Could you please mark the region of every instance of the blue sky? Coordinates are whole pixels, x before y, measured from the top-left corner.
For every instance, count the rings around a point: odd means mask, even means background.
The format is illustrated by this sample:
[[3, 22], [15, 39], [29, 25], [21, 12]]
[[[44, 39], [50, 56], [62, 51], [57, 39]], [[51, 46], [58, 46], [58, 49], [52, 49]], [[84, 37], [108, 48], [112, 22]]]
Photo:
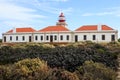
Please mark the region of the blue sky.
[[65, 14], [67, 25], [68, 23], [68, 27], [70, 30], [74, 30], [79, 27], [83, 25], [92, 25], [101, 24], [105, 24], [119, 31], [120, 31], [120, 0], [0, 0], [0, 37], [1, 39], [2, 33], [3, 33], [15, 27], [32, 27], [37, 30], [39, 30], [50, 25], [55, 25], [58, 19], [58, 17], [61, 11]]

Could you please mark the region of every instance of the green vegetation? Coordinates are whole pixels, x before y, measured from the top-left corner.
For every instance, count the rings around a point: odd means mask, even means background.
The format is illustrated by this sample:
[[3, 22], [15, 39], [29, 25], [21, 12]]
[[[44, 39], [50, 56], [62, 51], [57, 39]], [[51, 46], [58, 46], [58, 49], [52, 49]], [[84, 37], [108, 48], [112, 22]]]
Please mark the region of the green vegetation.
[[0, 39], [0, 46], [2, 42], [2, 39]]
[[65, 70], [53, 69], [49, 68], [45, 62], [40, 60], [41, 59], [36, 58], [34, 59], [27, 59], [23, 60], [11, 65], [7, 66], [0, 66], [0, 80], [79, 80], [78, 76], [73, 73], [69, 72]]
[[120, 38], [119, 37], [118, 42], [120, 42]]
[[0, 65], [1, 63], [0, 70], [0, 80], [45, 80], [115, 80], [116, 75], [115, 71], [116, 71], [118, 65], [117, 58], [120, 52], [120, 44], [116, 42], [112, 43], [104, 44], [98, 44], [88, 41], [86, 42], [73, 43], [71, 44], [58, 46], [58, 45], [43, 44], [33, 43], [15, 44], [11, 46], [1, 46], [0, 49]]
[[85, 62], [82, 67], [81, 65], [76, 72], [80, 78], [80, 80], [115, 80], [116, 79], [116, 75], [115, 71], [111, 70], [113, 69], [108, 68], [104, 65], [100, 63], [96, 63], [95, 61], [95, 63], [92, 61], [85, 61]]

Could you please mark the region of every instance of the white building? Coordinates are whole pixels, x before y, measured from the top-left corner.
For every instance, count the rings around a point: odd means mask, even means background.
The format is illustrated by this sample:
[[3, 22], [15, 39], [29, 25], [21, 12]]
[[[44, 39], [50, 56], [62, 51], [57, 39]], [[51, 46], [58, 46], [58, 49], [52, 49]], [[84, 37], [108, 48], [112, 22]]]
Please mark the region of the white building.
[[94, 42], [106, 42], [117, 41], [118, 37], [118, 31], [113, 29], [110, 27], [106, 25], [85, 25], [80, 27], [74, 31], [69, 30], [67, 27], [67, 25], [65, 21], [65, 17], [63, 13], [61, 13], [59, 17], [59, 19], [55, 26], [49, 26], [42, 29], [38, 31], [37, 31], [32, 28], [15, 28], [7, 32], [2, 34], [3, 42], [3, 43], [20, 42], [31, 42], [48, 43], [66, 43], [71, 42], [86, 41], [88, 40]]

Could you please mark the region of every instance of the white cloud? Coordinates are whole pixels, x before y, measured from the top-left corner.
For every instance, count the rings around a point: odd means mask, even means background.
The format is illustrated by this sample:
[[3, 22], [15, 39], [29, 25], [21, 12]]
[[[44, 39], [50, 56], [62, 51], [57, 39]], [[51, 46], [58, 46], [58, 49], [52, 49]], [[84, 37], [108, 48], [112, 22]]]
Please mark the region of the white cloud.
[[82, 14], [82, 16], [93, 16], [95, 14], [91, 13], [86, 13]]
[[17, 27], [32, 27], [32, 25], [27, 23], [27, 24], [23, 22], [17, 21], [5, 21], [2, 23], [8, 25], [6, 26]]
[[62, 8], [62, 9], [58, 7], [56, 7], [56, 6], [60, 5], [55, 3], [64, 2], [69, 1], [67, 0], [28, 0], [30, 1], [26, 0], [0, 0], [0, 22], [1, 20], [0, 24], [6, 25], [10, 27], [17, 26], [15, 27], [24, 26], [22, 27], [30, 25], [29, 23], [33, 24], [36, 23], [43, 23], [42, 20], [44, 18], [46, 18], [46, 16], [41, 15], [36, 12], [43, 12], [41, 11], [48, 13], [59, 14], [60, 11], [64, 12], [66, 14], [70, 14], [73, 10], [74, 9], [70, 7], [66, 8]]
[[[63, 11], [65, 14], [70, 14], [73, 11], [73, 8], [72, 7], [68, 7], [68, 8], [58, 8], [58, 7], [54, 6], [54, 3], [52, 3], [51, 1], [59, 2], [59, 1], [64, 2], [68, 1], [68, 0], [43, 0], [43, 1], [34, 0], [35, 2], [32, 4], [37, 7], [36, 8], [40, 9], [40, 10], [45, 11], [45, 12], [54, 13], [54, 14], [58, 14], [60, 11]], [[55, 3], [55, 4], [57, 4]]]
[[48, 2], [46, 1], [51, 2], [67, 2], [69, 0], [40, 0], [43, 1], [45, 1]]
[[[59, 6], [59, 2], [66, 2], [70, 0], [29, 0], [29, 3], [28, 0], [6, 0], [8, 1], [14, 3], [12, 2], [16, 3], [21, 4], [19, 3], [23, 4], [27, 4], [33, 6], [37, 9], [50, 13], [57, 14], [61, 11], [63, 11], [65, 14], [69, 14], [73, 11], [72, 7], [64, 8], [61, 7], [61, 8], [55, 6]], [[64, 11], [65, 11], [66, 12], [64, 12]]]
[[42, 18], [46, 16], [35, 14], [33, 14], [37, 11], [36, 10], [28, 8], [22, 7], [12, 4], [11, 4], [7, 2], [4, 2], [0, 3], [0, 18], [4, 19], [15, 20], [24, 20], [22, 21], [28, 20], [32, 20], [34, 18]]
[[50, 1], [62, 2], [67, 2], [69, 0], [52, 0]]
[[[70, 14], [71, 13], [73, 9], [71, 7], [65, 8], [62, 7], [61, 9], [59, 6], [59, 2], [64, 3], [62, 2], [66, 2], [69, 0], [0, 0], [0, 22], [1, 20], [0, 24], [2, 27], [0, 27], [0, 34], [14, 27], [27, 27], [31, 26], [30, 27], [34, 25], [44, 23], [44, 21], [46, 17], [47, 16], [43, 16], [46, 14], [44, 14], [43, 13], [47, 13], [59, 14], [60, 11], [62, 11], [66, 14]], [[4, 25], [5, 28], [3, 28]], [[42, 13], [40, 14], [38, 13]], [[43, 14], [42, 16], [41, 14]], [[1, 35], [0, 37], [1, 39]]]
[[108, 15], [112, 15], [114, 13], [112, 12], [104, 12], [100, 13], [96, 13], [95, 15], [100, 16]]
[[111, 8], [108, 8], [104, 9], [107, 11], [103, 12], [93, 13], [85, 13], [81, 15], [83, 16], [104, 16], [109, 15], [116, 16], [120, 16], [120, 7], [115, 7]]

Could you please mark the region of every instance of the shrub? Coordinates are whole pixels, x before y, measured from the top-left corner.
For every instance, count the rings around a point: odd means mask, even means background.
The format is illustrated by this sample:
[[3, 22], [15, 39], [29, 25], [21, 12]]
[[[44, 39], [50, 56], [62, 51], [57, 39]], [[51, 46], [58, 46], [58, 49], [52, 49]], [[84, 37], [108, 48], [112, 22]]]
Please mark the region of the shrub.
[[33, 80], [37, 79], [41, 79], [41, 80], [45, 79], [48, 73], [49, 67], [48, 69], [47, 63], [44, 63], [46, 62], [39, 60], [41, 59], [35, 58], [37, 59], [26, 59], [18, 62], [14, 64], [13, 73], [12, 72], [13, 75], [11, 76], [14, 76], [13, 80], [15, 78], [17, 80], [21, 75], [21, 78], [24, 78], [30, 80], [28, 79], [33, 79]]
[[2, 43], [2, 39], [0, 39], [0, 43]]
[[116, 75], [115, 71], [114, 71], [111, 69], [100, 63], [96, 63], [95, 61], [95, 63], [92, 61], [87, 61], [82, 65], [84, 66], [79, 67], [77, 72], [76, 70], [76, 72], [80, 78], [80, 80], [115, 80], [116, 79]]
[[118, 42], [120, 42], [120, 38], [119, 37]]
[[46, 62], [39, 60], [41, 59], [35, 58], [37, 59], [26, 59], [18, 62], [14, 64], [9, 66], [10, 67], [4, 66], [0, 66], [0, 74], [1, 72], [0, 76], [0, 80], [44, 80], [47, 76], [49, 72], [49, 67], [48, 67]]
[[0, 80], [9, 80], [10, 79], [11, 69], [11, 68], [7, 66], [2, 66], [1, 64], [0, 69]]
[[35, 59], [25, 59], [18, 62], [14, 64], [7, 66], [9, 65], [4, 66], [0, 66], [0, 80], [79, 80], [79, 79], [75, 73], [72, 73], [63, 69], [58, 69], [56, 68], [52, 69], [47, 66], [47, 63], [37, 58]]
[[79, 80], [78, 76], [74, 73], [72, 73], [68, 71], [61, 69], [60, 69], [55, 68], [51, 70], [49, 76], [45, 79], [48, 80]]
[[[78, 66], [80, 66], [87, 60], [93, 60], [95, 62], [99, 62], [105, 64], [105, 65], [115, 69], [117, 68], [117, 63], [116, 58], [117, 60], [117, 55], [118, 55], [120, 51], [120, 47], [118, 46], [114, 47], [109, 45], [110, 46], [105, 46], [98, 44], [92, 43], [94, 44], [86, 44], [82, 45], [81, 43], [75, 46], [73, 45], [65, 46], [55, 46], [54, 48], [52, 47], [46, 47], [42, 45], [44, 44], [36, 44], [24, 45], [24, 47], [14, 47], [6, 46], [0, 47], [0, 64], [9, 64], [14, 63], [27, 58], [39, 58], [45, 61], [47, 61], [47, 63], [51, 68], [58, 67], [63, 68], [69, 71], [74, 72]], [[103, 53], [105, 54], [100, 54]]]

